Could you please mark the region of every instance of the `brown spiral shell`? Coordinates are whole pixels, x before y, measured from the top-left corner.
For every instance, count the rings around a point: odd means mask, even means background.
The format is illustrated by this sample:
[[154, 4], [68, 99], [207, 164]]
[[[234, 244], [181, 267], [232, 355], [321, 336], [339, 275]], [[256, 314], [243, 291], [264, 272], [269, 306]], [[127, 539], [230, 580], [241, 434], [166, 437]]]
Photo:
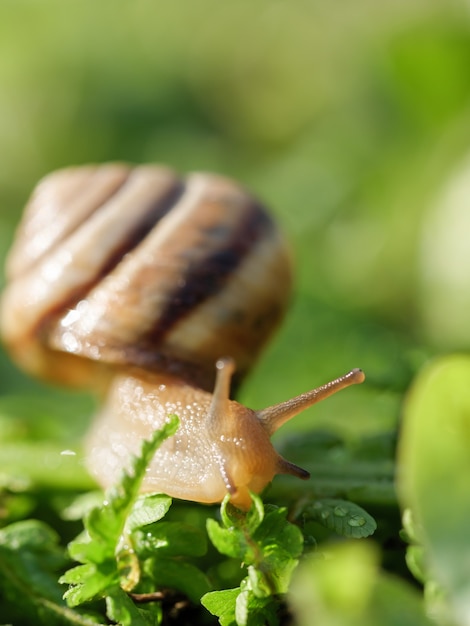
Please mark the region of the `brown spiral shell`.
[[73, 384], [93, 384], [104, 365], [131, 366], [178, 376], [210, 391], [214, 382], [214, 362], [223, 355], [230, 355], [236, 362], [238, 379], [244, 376], [284, 313], [291, 289], [290, 259], [281, 235], [261, 204], [235, 182], [214, 174], [194, 173], [182, 178], [170, 169], [156, 165], [137, 166], [115, 163], [65, 169], [50, 174], [39, 183], [29, 202], [7, 262], [7, 284], [1, 301], [1, 326], [3, 339], [17, 363], [29, 372], [46, 379]]

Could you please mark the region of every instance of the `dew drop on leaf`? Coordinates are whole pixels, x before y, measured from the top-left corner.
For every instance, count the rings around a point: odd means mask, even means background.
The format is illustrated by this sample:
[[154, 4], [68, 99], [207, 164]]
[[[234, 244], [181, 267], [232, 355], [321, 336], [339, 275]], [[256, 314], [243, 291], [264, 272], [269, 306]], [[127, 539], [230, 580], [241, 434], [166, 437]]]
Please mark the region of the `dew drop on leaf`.
[[347, 509], [341, 506], [336, 506], [334, 509], [334, 515], [338, 517], [345, 517], [348, 513]]
[[356, 515], [351, 517], [348, 521], [348, 525], [352, 527], [360, 527], [365, 525], [366, 524], [366, 520], [365, 518], [361, 516]]

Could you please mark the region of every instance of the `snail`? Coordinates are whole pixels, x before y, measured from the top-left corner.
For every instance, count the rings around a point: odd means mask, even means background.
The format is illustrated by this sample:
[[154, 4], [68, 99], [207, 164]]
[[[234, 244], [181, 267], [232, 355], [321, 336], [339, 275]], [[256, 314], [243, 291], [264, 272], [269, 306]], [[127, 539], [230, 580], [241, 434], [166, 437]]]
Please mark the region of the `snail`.
[[235, 182], [214, 174], [194, 173], [183, 178], [165, 166], [112, 163], [69, 168], [48, 174], [37, 186], [27, 206], [6, 263], [7, 279], [1, 302], [0, 321], [2, 340], [18, 365], [31, 374], [52, 382], [91, 388], [103, 396], [103, 404], [86, 440], [86, 457], [91, 474], [105, 487], [115, 481], [143, 440], [175, 413], [181, 421], [177, 433], [163, 443], [147, 470], [142, 489], [202, 503], [220, 502], [228, 492], [234, 505], [246, 510], [251, 504], [250, 492], [260, 493], [278, 472], [308, 478], [309, 473], [279, 456], [269, 438], [287, 419], [342, 388], [364, 381], [362, 370], [354, 370], [330, 383], [267, 409], [254, 411], [230, 399], [285, 312], [291, 289], [291, 261], [284, 239], [263, 206]]

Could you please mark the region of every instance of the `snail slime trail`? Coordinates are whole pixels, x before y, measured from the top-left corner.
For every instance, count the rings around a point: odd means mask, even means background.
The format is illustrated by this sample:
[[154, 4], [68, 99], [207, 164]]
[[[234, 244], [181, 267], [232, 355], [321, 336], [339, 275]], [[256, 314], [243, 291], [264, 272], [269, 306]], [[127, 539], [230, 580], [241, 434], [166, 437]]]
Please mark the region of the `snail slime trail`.
[[103, 487], [115, 482], [145, 439], [173, 413], [181, 420], [178, 432], [161, 446], [149, 467], [142, 489], [198, 502], [220, 502], [228, 492], [234, 505], [246, 509], [251, 505], [250, 491], [258, 493], [279, 473], [289, 473], [306, 480], [308, 473], [279, 456], [269, 438], [286, 421], [313, 404], [350, 385], [364, 381], [364, 374], [357, 369], [323, 386], [266, 409], [254, 411], [230, 399], [230, 392], [246, 375], [285, 313], [292, 285], [291, 260], [283, 236], [261, 204], [235, 182], [215, 174], [195, 173], [182, 177], [164, 166], [111, 163], [58, 170], [41, 180], [28, 203], [7, 260], [7, 283], [2, 296], [0, 314], [2, 338], [14, 361], [27, 372], [45, 380], [105, 392], [102, 406], [87, 438], [88, 469]]

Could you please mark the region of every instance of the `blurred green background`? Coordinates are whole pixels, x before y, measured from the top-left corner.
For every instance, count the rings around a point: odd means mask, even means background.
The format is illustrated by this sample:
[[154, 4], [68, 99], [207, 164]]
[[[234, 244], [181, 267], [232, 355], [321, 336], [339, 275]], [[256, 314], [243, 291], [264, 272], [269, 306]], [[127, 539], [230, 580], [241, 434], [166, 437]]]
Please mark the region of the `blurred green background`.
[[[290, 239], [296, 263], [296, 287], [290, 315], [242, 391], [242, 399], [252, 406], [268, 405], [310, 388], [359, 365], [367, 372], [367, 384], [341, 394], [287, 425], [283, 432], [324, 424], [353, 435], [393, 428], [399, 418], [401, 397], [415, 371], [431, 354], [470, 348], [469, 308], [470, 214], [465, 203], [470, 182], [470, 3], [450, 0], [268, 0], [78, 1], [1, 0], [0, 9], [0, 259], [2, 263], [25, 202], [38, 179], [51, 170], [73, 164], [111, 160], [166, 163], [181, 171], [212, 170], [240, 179], [269, 205]], [[70, 415], [87, 415], [90, 404], [27, 380], [0, 354], [0, 414], [9, 417], [28, 414], [67, 415], [63, 427], [64, 441], [80, 429]], [[47, 419], [38, 433], [45, 437]]]

